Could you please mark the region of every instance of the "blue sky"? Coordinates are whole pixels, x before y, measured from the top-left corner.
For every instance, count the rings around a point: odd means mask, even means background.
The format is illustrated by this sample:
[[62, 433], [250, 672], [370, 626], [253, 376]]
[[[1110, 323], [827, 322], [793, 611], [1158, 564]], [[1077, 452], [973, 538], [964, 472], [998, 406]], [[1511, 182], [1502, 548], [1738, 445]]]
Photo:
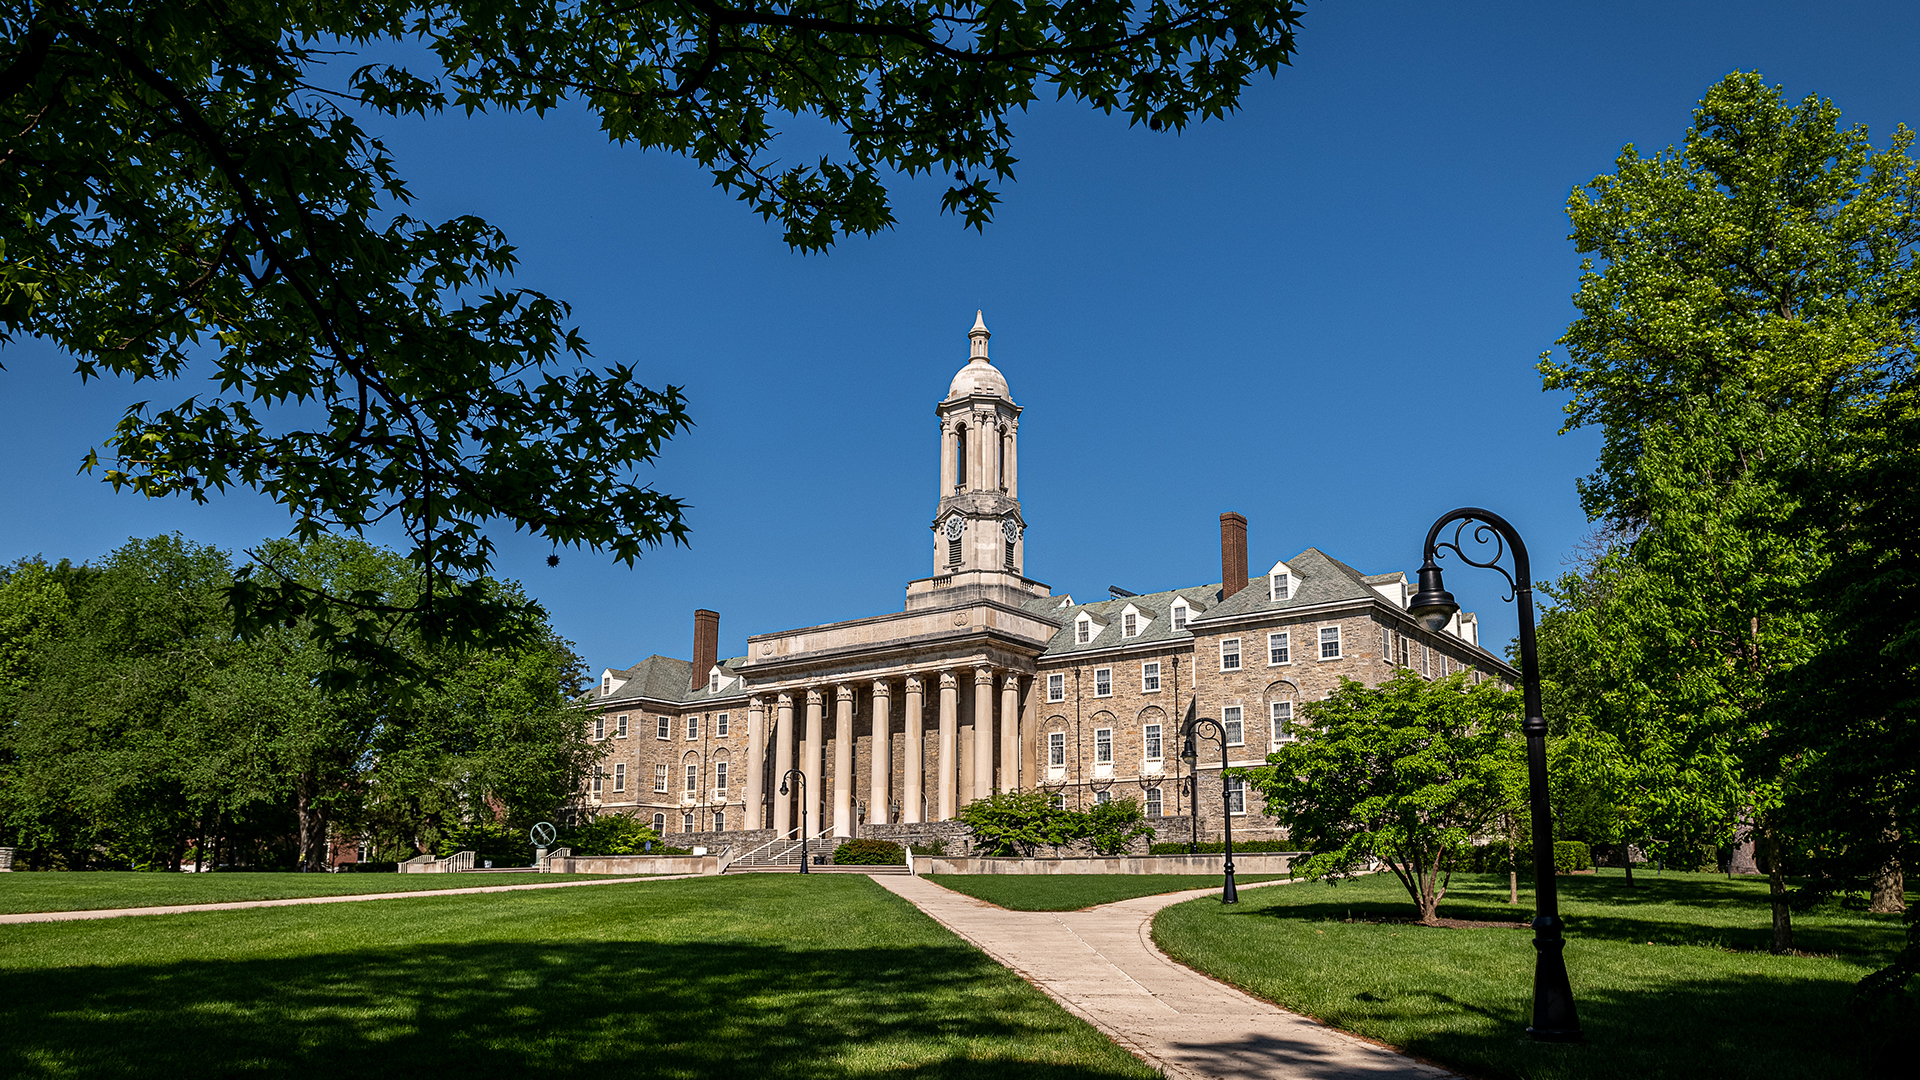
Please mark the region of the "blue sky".
[[[650, 481], [691, 502], [692, 547], [658, 550], [632, 569], [586, 551], [546, 568], [547, 545], [505, 533], [497, 572], [524, 581], [594, 668], [689, 652], [693, 608], [720, 610], [723, 656], [742, 652], [746, 635], [900, 609], [905, 581], [928, 574], [939, 447], [931, 408], [967, 355], [966, 329], [984, 308], [997, 363], [1022, 407], [1021, 481], [1029, 575], [1082, 598], [1103, 598], [1110, 583], [1139, 592], [1218, 580], [1217, 514], [1245, 513], [1255, 571], [1313, 545], [1367, 572], [1415, 568], [1427, 524], [1454, 505], [1481, 504], [1507, 515], [1530, 542], [1537, 578], [1553, 575], [1587, 530], [1573, 482], [1592, 468], [1596, 433], [1558, 436], [1561, 400], [1541, 392], [1533, 365], [1569, 322], [1578, 266], [1562, 211], [1570, 188], [1608, 170], [1624, 143], [1650, 150], [1679, 141], [1699, 94], [1730, 69], [1759, 70], [1793, 96], [1827, 95], [1882, 145], [1896, 122], [1920, 123], [1920, 4], [1433, 4], [1310, 3], [1296, 65], [1250, 87], [1240, 114], [1171, 136], [1067, 105], [1044, 104], [1017, 119], [1018, 177], [984, 236], [937, 212], [939, 184], [905, 180], [895, 188], [897, 229], [804, 257], [685, 160], [610, 146], [584, 114], [381, 124], [427, 218], [474, 212], [503, 227], [521, 250], [520, 284], [569, 300], [599, 359], [636, 362], [648, 383], [684, 385], [698, 426], [672, 443]], [[203, 505], [120, 496], [76, 468], [132, 399], [171, 403], [208, 386], [80, 385], [69, 360], [35, 342], [0, 349], [0, 557], [95, 558], [131, 536], [173, 530], [233, 549], [286, 530], [284, 513], [245, 494]], [[1515, 629], [1496, 577], [1450, 576], [1496, 649]]]

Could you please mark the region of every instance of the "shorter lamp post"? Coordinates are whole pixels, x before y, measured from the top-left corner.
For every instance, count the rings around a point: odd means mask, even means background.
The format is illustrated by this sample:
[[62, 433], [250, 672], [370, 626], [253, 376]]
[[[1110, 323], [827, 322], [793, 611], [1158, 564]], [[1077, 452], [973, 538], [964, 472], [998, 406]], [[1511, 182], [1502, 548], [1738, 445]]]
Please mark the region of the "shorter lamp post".
[[1191, 718], [1186, 722], [1181, 758], [1187, 765], [1196, 782], [1193, 787], [1193, 808], [1197, 819], [1198, 786], [1196, 769], [1199, 755], [1196, 738], [1200, 725], [1211, 726], [1222, 748], [1222, 781], [1225, 859], [1224, 864], [1224, 886], [1221, 900], [1222, 904], [1237, 904], [1237, 892], [1231, 840], [1231, 822], [1232, 812], [1226, 772], [1228, 765], [1228, 753], [1224, 730], [1218, 722], [1210, 718]]
[[[1573, 1042], [1582, 1040], [1565, 961], [1563, 927], [1558, 911], [1545, 741], [1548, 725], [1543, 718], [1528, 554], [1520, 536], [1506, 520], [1487, 510], [1469, 507], [1450, 511], [1435, 522], [1426, 538], [1417, 592], [1409, 599], [1409, 613], [1428, 632], [1442, 631], [1460, 607], [1445, 587], [1436, 559], [1442, 549], [1450, 550], [1466, 565], [1494, 570], [1506, 578], [1518, 607], [1518, 634], [1525, 715], [1522, 727], [1528, 759], [1530, 805], [1536, 878], [1535, 965], [1532, 1037], [1538, 1041]], [[1468, 555], [1461, 547], [1463, 532], [1469, 524], [1475, 524], [1471, 544], [1493, 546], [1485, 562]], [[1511, 545], [1514, 571], [1510, 576], [1500, 564], [1504, 545]], [[1457, 521], [1451, 541], [1440, 541], [1442, 528]]]
[[800, 796], [799, 801], [801, 825], [800, 830], [800, 873], [804, 874], [809, 873], [807, 845], [807, 822], [805, 776], [800, 770], [791, 769], [782, 777], [779, 793], [783, 798], [789, 795], [789, 780], [797, 783]]

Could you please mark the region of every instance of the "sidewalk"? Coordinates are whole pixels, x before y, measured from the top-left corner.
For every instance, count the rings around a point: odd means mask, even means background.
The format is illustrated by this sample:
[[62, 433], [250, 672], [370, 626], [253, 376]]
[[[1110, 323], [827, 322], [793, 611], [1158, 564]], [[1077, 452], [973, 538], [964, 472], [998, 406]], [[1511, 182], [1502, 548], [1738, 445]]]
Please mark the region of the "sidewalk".
[[90, 909], [50, 912], [0, 914], [0, 925], [116, 918], [130, 916], [171, 914], [299, 905], [353, 902], [420, 897], [449, 896], [657, 881], [680, 880], [702, 875], [660, 875], [589, 880], [347, 895], [338, 895], [116, 909]]
[[1123, 1046], [1175, 1078], [1286, 1078], [1296, 1080], [1436, 1080], [1453, 1075], [1268, 1004], [1172, 961], [1151, 944], [1152, 915], [1167, 905], [1218, 892], [1212, 888], [1133, 899], [1078, 912], [1012, 912], [946, 889], [918, 876], [873, 878], [978, 947]]

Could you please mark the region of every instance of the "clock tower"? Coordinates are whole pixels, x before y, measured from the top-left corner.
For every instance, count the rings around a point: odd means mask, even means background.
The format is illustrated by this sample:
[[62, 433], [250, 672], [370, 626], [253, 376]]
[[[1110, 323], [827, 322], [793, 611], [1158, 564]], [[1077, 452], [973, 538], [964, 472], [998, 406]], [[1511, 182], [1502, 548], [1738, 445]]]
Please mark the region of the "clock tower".
[[1018, 419], [1022, 410], [1012, 399], [1006, 378], [988, 360], [989, 333], [979, 312], [970, 335], [971, 360], [953, 378], [947, 396], [936, 406], [941, 440], [940, 493], [933, 525], [933, 572], [936, 577], [959, 574], [1010, 575], [1023, 578], [1025, 525], [1018, 500]]

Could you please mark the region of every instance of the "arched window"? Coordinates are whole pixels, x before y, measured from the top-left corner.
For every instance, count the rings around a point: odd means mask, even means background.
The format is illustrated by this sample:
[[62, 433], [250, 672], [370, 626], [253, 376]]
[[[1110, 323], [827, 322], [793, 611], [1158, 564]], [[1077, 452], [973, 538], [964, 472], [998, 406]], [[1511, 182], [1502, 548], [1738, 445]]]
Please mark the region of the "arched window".
[[1004, 491], [1007, 486], [1006, 466], [1008, 441], [1006, 431], [1002, 428], [997, 441], [996, 484], [999, 489]]
[[968, 462], [967, 429], [963, 423], [955, 428], [956, 440], [956, 487], [964, 488], [968, 482]]

